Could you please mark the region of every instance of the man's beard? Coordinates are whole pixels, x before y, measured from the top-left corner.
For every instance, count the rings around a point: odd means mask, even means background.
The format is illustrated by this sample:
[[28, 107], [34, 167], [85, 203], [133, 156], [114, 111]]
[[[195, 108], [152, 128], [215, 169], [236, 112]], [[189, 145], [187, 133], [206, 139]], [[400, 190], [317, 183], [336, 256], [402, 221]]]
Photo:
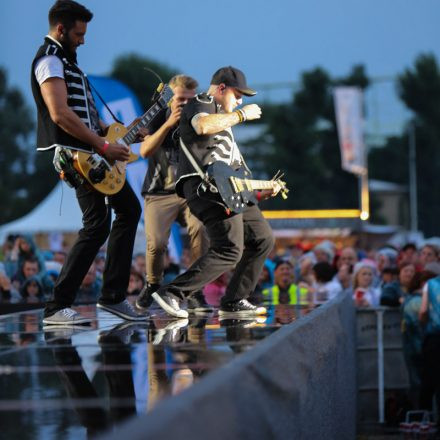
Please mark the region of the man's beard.
[[76, 64], [77, 62], [77, 55], [76, 50], [72, 50], [72, 47], [70, 39], [67, 36], [64, 41], [60, 42], [66, 54], [68, 59]]

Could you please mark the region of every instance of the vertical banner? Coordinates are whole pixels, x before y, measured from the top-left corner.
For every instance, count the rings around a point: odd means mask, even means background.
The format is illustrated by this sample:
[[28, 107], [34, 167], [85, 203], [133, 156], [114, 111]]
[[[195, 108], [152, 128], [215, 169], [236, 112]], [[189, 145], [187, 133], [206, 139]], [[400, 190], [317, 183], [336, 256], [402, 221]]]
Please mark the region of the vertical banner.
[[364, 140], [364, 131], [363, 133], [364, 122], [362, 114], [363, 100], [363, 93], [361, 89], [357, 87], [341, 86], [334, 88], [334, 102], [338, 135], [341, 153], [342, 165], [343, 169], [354, 174], [363, 175], [367, 173], [366, 154]]

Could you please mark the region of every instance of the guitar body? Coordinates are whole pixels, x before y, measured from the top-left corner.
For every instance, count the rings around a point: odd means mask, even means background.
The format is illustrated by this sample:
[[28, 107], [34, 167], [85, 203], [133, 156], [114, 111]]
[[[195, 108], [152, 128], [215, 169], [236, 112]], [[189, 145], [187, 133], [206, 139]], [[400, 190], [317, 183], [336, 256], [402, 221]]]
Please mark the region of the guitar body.
[[[74, 165], [77, 170], [88, 182], [94, 189], [104, 194], [109, 195], [115, 194], [121, 190], [125, 182], [126, 176], [126, 164], [136, 160], [138, 156], [130, 152], [130, 158], [128, 162], [123, 162], [117, 161], [112, 165], [109, 163], [97, 153], [88, 153], [80, 151], [76, 151], [74, 155]], [[107, 134], [104, 138], [110, 143], [117, 143], [128, 131], [122, 124], [114, 123], [109, 126]]]
[[227, 209], [233, 212], [238, 213], [243, 212], [249, 202], [256, 204], [258, 203], [253, 190], [243, 185], [238, 188], [234, 181], [238, 180], [245, 182], [249, 177], [244, 169], [235, 170], [224, 162], [220, 161], [217, 161], [208, 166], [207, 173], [211, 180], [213, 180], [224, 203]]
[[[79, 151], [75, 151], [73, 158], [73, 164], [75, 168], [88, 182], [95, 190], [107, 195], [112, 195], [118, 193], [124, 185], [126, 178], [126, 165], [138, 159], [138, 156], [130, 152], [129, 160], [126, 162], [117, 161], [113, 163], [109, 163], [106, 159], [97, 153], [90, 153]], [[137, 123], [133, 125], [128, 129], [123, 125], [119, 123], [114, 123], [109, 126], [105, 138], [109, 143], [129, 146], [136, 140], [140, 127], [147, 128], [160, 111], [166, 108], [173, 96], [173, 91], [168, 85], [160, 84], [157, 91], [161, 93], [158, 98]]]

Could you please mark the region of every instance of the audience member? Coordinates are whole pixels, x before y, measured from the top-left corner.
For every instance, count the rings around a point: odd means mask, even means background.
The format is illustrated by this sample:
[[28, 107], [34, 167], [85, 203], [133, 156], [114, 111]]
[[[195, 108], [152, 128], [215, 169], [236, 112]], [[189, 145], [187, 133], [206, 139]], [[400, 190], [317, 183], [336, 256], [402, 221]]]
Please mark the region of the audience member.
[[294, 272], [292, 264], [288, 261], [281, 261], [276, 264], [274, 275], [274, 285], [271, 287], [263, 290], [264, 301], [273, 305], [282, 304], [309, 304], [308, 292], [306, 288], [302, 287], [301, 288], [294, 284]]
[[432, 410], [433, 395], [436, 399], [437, 413], [437, 420], [440, 420], [440, 317], [440, 275], [429, 280], [423, 288], [422, 299], [419, 316], [421, 322], [425, 324], [425, 335], [422, 346], [422, 356], [423, 364], [421, 376], [421, 388], [420, 403], [422, 408]]
[[416, 266], [418, 258], [418, 253], [416, 245], [413, 243], [406, 243], [402, 248], [399, 254], [397, 263], [399, 267], [406, 264], [412, 264]]
[[129, 283], [128, 285], [127, 292], [127, 296], [130, 295], [138, 295], [142, 289], [144, 285], [145, 281], [143, 274], [143, 272], [139, 272], [133, 267], [132, 266], [130, 273]]
[[401, 305], [404, 301], [405, 297], [408, 293], [410, 284], [415, 273], [415, 264], [406, 262], [402, 264], [399, 268], [398, 280], [384, 285], [382, 289], [380, 300], [380, 304], [386, 306], [397, 307]]
[[439, 250], [435, 245], [429, 244], [425, 244], [421, 249], [419, 253], [419, 263], [421, 267], [422, 268], [426, 268], [425, 267], [428, 263], [439, 262]]
[[43, 287], [40, 280], [38, 276], [35, 275], [28, 278], [23, 282], [20, 290], [20, 294], [23, 302], [30, 303], [45, 303], [45, 297]]
[[208, 284], [204, 287], [203, 292], [206, 301], [209, 305], [219, 307], [221, 299], [225, 293], [227, 285], [229, 281], [229, 277], [230, 273], [226, 272], [212, 282]]
[[422, 346], [424, 335], [423, 327], [419, 319], [422, 297], [422, 290], [426, 282], [430, 279], [440, 274], [440, 263], [436, 273], [429, 271], [416, 272], [412, 279], [408, 289], [409, 293], [405, 298], [402, 309], [403, 352], [406, 366], [408, 371], [410, 387], [410, 399], [414, 409], [420, 409], [419, 401], [421, 380], [422, 364]]
[[75, 300], [75, 304], [86, 303], [84, 304], [96, 302], [101, 290], [102, 285], [101, 281], [97, 278], [96, 273], [96, 266], [93, 262], [88, 271], [81, 284], [79, 289]]
[[357, 307], [373, 307], [378, 306], [380, 294], [380, 289], [374, 287], [374, 283], [376, 268], [375, 264], [370, 260], [363, 260], [355, 264], [353, 271], [353, 299]]
[[327, 240], [324, 240], [318, 244], [313, 248], [313, 252], [315, 256], [316, 260], [316, 262], [326, 262], [330, 264], [333, 264], [333, 260], [335, 255], [335, 246], [331, 241]]

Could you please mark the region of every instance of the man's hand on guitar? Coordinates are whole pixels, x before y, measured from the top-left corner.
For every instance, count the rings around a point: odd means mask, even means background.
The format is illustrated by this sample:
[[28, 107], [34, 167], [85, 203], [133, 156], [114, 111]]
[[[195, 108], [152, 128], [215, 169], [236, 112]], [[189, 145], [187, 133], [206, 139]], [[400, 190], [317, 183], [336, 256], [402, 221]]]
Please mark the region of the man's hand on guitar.
[[259, 191], [259, 195], [258, 199], [261, 200], [265, 200], [276, 195], [277, 194], [273, 192], [275, 191], [271, 189], [269, 190], [263, 190]]
[[259, 119], [261, 116], [262, 112], [260, 107], [256, 104], [249, 104], [251, 105], [246, 105], [241, 108], [241, 110], [245, 113], [246, 119], [247, 120], [252, 120]]
[[118, 161], [128, 161], [128, 160], [130, 156], [130, 151], [128, 147], [120, 144], [117, 144], [109, 143], [108, 146], [102, 154], [103, 156], [111, 162]]

